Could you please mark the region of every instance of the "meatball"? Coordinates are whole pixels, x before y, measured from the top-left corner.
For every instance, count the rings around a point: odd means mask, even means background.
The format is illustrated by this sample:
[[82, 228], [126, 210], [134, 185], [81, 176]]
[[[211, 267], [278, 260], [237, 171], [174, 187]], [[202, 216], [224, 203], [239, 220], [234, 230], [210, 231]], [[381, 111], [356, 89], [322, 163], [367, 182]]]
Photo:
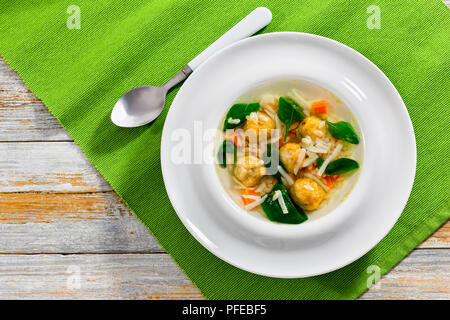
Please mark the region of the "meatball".
[[290, 189], [290, 193], [295, 203], [304, 209], [309, 211], [317, 209], [323, 200], [325, 196], [325, 191], [314, 180], [307, 178], [302, 178], [295, 181], [295, 182]]
[[279, 149], [280, 160], [288, 172], [292, 173], [294, 172], [294, 168], [300, 154], [301, 148], [299, 144], [295, 143], [286, 143]]
[[304, 136], [310, 136], [312, 140], [314, 140], [318, 137], [322, 137], [326, 132], [326, 126], [321, 119], [315, 116], [307, 116], [301, 123], [299, 127], [300, 133]]
[[247, 134], [253, 133], [249, 130], [254, 130], [253, 132], [258, 136], [265, 134], [267, 134], [267, 139], [270, 139], [271, 134], [271, 130], [275, 129], [276, 127], [275, 121], [266, 113], [260, 111], [256, 113], [256, 115], [252, 114], [248, 117], [243, 127]]
[[241, 183], [247, 187], [252, 187], [256, 185], [266, 173], [266, 169], [262, 160], [252, 155], [248, 155], [243, 157], [239, 158], [234, 169], [234, 175]]

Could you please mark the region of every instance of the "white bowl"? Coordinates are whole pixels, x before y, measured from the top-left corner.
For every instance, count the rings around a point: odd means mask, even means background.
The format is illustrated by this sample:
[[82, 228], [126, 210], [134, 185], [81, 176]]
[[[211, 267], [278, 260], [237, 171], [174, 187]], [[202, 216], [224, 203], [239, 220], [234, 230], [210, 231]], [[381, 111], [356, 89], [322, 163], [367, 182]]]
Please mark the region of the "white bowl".
[[[414, 132], [405, 106], [399, 94], [385, 75], [370, 61], [349, 47], [327, 38], [301, 33], [282, 32], [262, 35], [243, 40], [224, 49], [209, 59], [194, 72], [179, 91], [169, 111], [163, 131], [161, 150], [162, 172], [169, 197], [180, 219], [195, 238], [212, 253], [232, 265], [251, 272], [267, 276], [289, 278], [313, 276], [338, 269], [358, 259], [370, 250], [388, 233], [399, 217], [410, 194], [415, 174], [416, 156]], [[206, 148], [198, 147], [207, 156], [206, 163], [190, 164], [174, 164], [172, 154], [179, 146], [179, 142], [173, 139], [173, 134], [194, 137], [200, 123], [204, 129], [215, 133], [224, 114], [234, 101], [246, 91], [257, 85], [275, 79], [303, 79], [316, 83], [332, 92], [342, 100], [353, 113], [360, 127], [364, 144], [363, 162], [358, 181], [349, 196], [332, 212], [319, 219], [298, 225], [285, 225], [262, 220], [252, 216], [238, 206], [224, 190], [218, 178], [213, 160], [214, 156], [210, 142]]]

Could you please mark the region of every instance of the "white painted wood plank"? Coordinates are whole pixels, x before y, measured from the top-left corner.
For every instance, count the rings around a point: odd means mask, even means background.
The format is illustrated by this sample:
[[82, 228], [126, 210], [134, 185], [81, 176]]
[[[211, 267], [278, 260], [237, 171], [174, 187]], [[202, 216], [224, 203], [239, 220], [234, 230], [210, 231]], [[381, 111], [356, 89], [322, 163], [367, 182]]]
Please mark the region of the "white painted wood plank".
[[443, 299], [447, 300], [450, 299], [450, 250], [446, 249], [438, 249], [434, 250], [428, 249], [426, 250], [415, 250], [388, 273], [384, 277], [361, 296], [360, 299]]
[[0, 253], [95, 253], [106, 252], [110, 253], [125, 252], [164, 252], [160, 246], [148, 230], [131, 212], [114, 192], [107, 193], [65, 194], [32, 193], [8, 194], [0, 194]]
[[434, 248], [445, 248], [450, 249], [450, 222], [448, 221], [447, 221], [427, 239], [418, 246], [417, 248], [421, 249]]
[[76, 144], [72, 142], [29, 142], [25, 143], [9, 142], [0, 143], [0, 192], [87, 192], [110, 191], [113, 189], [109, 185], [92, 165]]
[[[203, 297], [167, 254], [83, 254], [81, 255], [0, 255], [0, 299], [22, 298], [45, 299], [74, 299], [78, 298], [97, 299], [198, 299]], [[438, 250], [416, 250], [360, 298], [364, 299], [450, 299], [450, 259], [448, 254], [444, 255]], [[80, 277], [79, 286], [77, 280], [77, 273]]]
[[61, 140], [72, 141], [72, 139], [48, 110], [46, 106], [31, 92], [16, 73], [0, 57], [0, 141], [44, 141]]
[[[0, 299], [118, 299], [184, 299], [201, 298], [201, 295], [167, 254], [98, 254], [94, 255], [84, 254], [80, 255], [0, 255]], [[80, 276], [79, 287], [76, 279], [78, 272]]]

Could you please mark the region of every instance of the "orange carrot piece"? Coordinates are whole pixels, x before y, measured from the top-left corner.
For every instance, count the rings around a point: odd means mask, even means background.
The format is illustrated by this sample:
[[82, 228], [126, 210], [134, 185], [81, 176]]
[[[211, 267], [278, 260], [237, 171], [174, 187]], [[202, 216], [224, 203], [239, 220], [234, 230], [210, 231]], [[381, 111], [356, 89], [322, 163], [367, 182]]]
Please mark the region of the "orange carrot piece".
[[233, 141], [236, 147], [238, 146], [238, 137], [236, 134], [233, 139]]
[[333, 181], [334, 179], [330, 176], [325, 176], [325, 182], [327, 183], [325, 183], [330, 189], [334, 187], [334, 181]]
[[339, 175], [328, 175], [324, 177], [325, 179], [325, 183], [330, 189], [334, 187], [335, 185], [335, 181], [341, 176]]
[[327, 112], [328, 102], [325, 100], [318, 100], [320, 101], [315, 101], [311, 104], [313, 112], [313, 113], [318, 114], [326, 114]]
[[241, 196], [242, 202], [243, 200], [244, 205], [247, 205], [254, 202], [256, 200], [244, 197], [244, 195], [258, 196], [260, 195], [256, 192], [250, 189], [245, 189]]

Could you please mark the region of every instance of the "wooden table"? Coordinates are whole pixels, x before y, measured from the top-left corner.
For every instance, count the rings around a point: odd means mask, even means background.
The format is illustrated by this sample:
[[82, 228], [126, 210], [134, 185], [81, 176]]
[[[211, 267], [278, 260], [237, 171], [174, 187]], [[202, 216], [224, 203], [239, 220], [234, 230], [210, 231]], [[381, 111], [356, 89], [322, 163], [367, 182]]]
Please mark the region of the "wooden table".
[[[34, 96], [17, 75], [4, 61], [0, 59], [0, 299], [28, 298], [41, 299], [120, 299], [203, 299], [202, 295], [158, 244], [151, 234], [134, 216], [99, 173], [93, 167], [78, 147], [38, 98]], [[375, 285], [362, 295], [360, 299], [450, 299], [450, 224], [447, 222]]]

